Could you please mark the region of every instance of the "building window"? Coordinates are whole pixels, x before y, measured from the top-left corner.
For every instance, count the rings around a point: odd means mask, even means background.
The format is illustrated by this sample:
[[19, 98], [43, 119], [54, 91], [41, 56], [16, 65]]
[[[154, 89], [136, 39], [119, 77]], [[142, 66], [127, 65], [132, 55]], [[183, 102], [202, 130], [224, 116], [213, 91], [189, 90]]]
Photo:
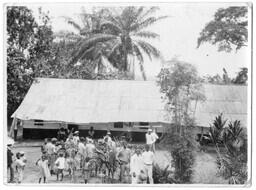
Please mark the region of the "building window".
[[41, 126], [45, 125], [44, 124], [44, 121], [42, 120], [34, 120], [34, 125]]
[[114, 128], [123, 128], [123, 122], [117, 122], [115, 123], [114, 124]]
[[139, 122], [139, 125], [142, 126], [149, 126], [149, 123], [147, 122]]
[[148, 127], [139, 127], [139, 129], [148, 130]]

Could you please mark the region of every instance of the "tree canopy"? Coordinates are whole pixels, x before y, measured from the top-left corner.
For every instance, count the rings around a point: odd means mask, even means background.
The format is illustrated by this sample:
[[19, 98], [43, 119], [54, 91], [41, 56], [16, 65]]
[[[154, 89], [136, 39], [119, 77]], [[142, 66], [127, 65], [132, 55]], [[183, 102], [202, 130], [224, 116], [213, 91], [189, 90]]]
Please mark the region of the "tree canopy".
[[234, 7], [222, 8], [217, 11], [214, 16], [214, 19], [207, 24], [201, 32], [197, 42], [199, 48], [203, 43], [208, 42], [213, 45], [218, 45], [218, 51], [223, 51], [230, 52], [234, 49], [238, 50], [247, 45], [248, 37], [248, 19], [247, 21], [248, 8], [244, 6], [240, 7]]
[[168, 112], [170, 112], [173, 117], [172, 119], [176, 126], [190, 126], [194, 124], [193, 117], [191, 114], [193, 111], [189, 107], [190, 102], [194, 100], [195, 101], [200, 101], [205, 99], [204, 94], [201, 93], [201, 87], [202, 79], [198, 75], [196, 68], [192, 65], [186, 62], [181, 61], [174, 59], [169, 62], [169, 66], [162, 68], [158, 76], [158, 83], [160, 87], [161, 92], [164, 93], [165, 97], [168, 101], [168, 103], [166, 107]]
[[147, 27], [166, 17], [165, 16], [156, 17], [152, 15], [159, 9], [156, 7], [147, 8], [143, 7], [133, 7], [129, 6], [118, 10], [112, 8], [96, 10], [91, 14], [84, 12], [80, 15], [82, 15], [83, 26], [79, 26], [73, 19], [67, 19], [68, 23], [72, 24], [75, 28], [79, 30], [81, 35], [85, 37], [78, 42], [73, 61], [75, 62], [79, 60], [88, 59], [98, 60], [102, 55], [106, 56], [112, 65], [121, 71], [129, 71], [129, 66], [128, 57], [129, 55], [137, 59], [144, 79], [146, 79], [143, 63], [145, 53], [150, 59], [153, 57], [159, 58], [161, 56], [159, 50], [143, 39], [154, 39], [159, 37], [159, 35], [153, 32], [147, 30]]
[[64, 32], [61, 32], [57, 34], [53, 34], [48, 13], [43, 12], [41, 8], [39, 8], [39, 21], [36, 21], [31, 10], [23, 6], [11, 6], [7, 8], [7, 40], [8, 44], [7, 49], [7, 102], [8, 116], [10, 116], [17, 108], [22, 101], [35, 78], [40, 77], [56, 78], [83, 79], [131, 79], [131, 76], [127, 75], [127, 73], [121, 71], [117, 72], [103, 73], [95, 73], [95, 67], [92, 60], [84, 60], [80, 61], [80, 64], [72, 64], [71, 61], [73, 53], [76, 48], [77, 42], [81, 37], [77, 35]]

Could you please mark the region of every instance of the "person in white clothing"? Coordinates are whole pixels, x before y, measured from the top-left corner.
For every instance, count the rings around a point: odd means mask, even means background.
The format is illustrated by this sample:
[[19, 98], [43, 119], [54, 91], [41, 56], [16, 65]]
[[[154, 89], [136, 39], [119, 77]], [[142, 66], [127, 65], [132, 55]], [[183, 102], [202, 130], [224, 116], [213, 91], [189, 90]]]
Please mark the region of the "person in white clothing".
[[152, 133], [151, 133], [153, 140], [152, 147], [152, 151], [155, 152], [155, 144], [156, 142], [159, 138], [157, 134], [155, 129], [154, 128]]
[[86, 153], [85, 143], [84, 145], [85, 139], [82, 137], [81, 137], [79, 142], [78, 145], [78, 155], [80, 163], [80, 168], [83, 168], [84, 161]]
[[139, 148], [140, 147], [136, 147], [135, 154], [131, 157], [130, 166], [130, 172], [132, 180], [132, 184], [138, 184], [139, 176], [141, 172], [141, 170], [145, 169], [143, 167], [144, 162], [143, 164], [143, 162], [141, 152]]
[[75, 131], [73, 135], [73, 140], [75, 145], [78, 145], [79, 139], [80, 141], [79, 136], [79, 131]]
[[16, 155], [16, 161], [14, 163], [14, 169], [15, 167], [18, 175], [18, 183], [21, 183], [23, 179], [24, 168], [26, 164], [22, 161], [20, 157], [20, 153], [18, 152]]
[[64, 177], [63, 171], [65, 167], [65, 159], [63, 154], [61, 153], [60, 152], [59, 156], [55, 162], [55, 166], [56, 165], [58, 170], [57, 173], [57, 181], [59, 180], [59, 176], [61, 173], [61, 182], [63, 179], [63, 175]]
[[112, 141], [111, 134], [110, 130], [109, 132], [108, 130], [106, 136], [103, 137], [104, 142], [108, 142]]
[[91, 159], [93, 157], [95, 149], [95, 145], [93, 144], [93, 140], [89, 139], [88, 140], [88, 141], [86, 145], [85, 146], [85, 157], [87, 157]]
[[150, 148], [148, 144], [147, 145], [146, 143], [145, 148], [146, 151], [142, 153], [142, 159], [144, 163], [144, 170], [146, 175], [149, 179], [150, 184], [153, 184], [153, 178], [152, 176], [153, 170], [154, 154], [151, 150], [150, 152]]
[[152, 129], [149, 128], [148, 131], [145, 136], [146, 136], [146, 144], [149, 145], [149, 146], [152, 151], [152, 147], [154, 142], [154, 137], [152, 135]]

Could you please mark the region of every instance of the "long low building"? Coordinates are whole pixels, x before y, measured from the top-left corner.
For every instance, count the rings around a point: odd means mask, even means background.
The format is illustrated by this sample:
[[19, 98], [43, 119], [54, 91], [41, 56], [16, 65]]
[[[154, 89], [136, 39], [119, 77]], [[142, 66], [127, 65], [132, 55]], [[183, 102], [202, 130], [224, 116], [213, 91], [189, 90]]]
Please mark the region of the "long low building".
[[[164, 95], [160, 93], [160, 87], [153, 81], [110, 80], [90, 80], [68, 79], [37, 78], [31, 86], [26, 96], [21, 104], [12, 116], [17, 118], [23, 121], [23, 136], [26, 138], [39, 137], [43, 138], [48, 135], [52, 136], [56, 135], [56, 130], [65, 124], [69, 127], [73, 127], [82, 131], [87, 131], [92, 125], [96, 131], [104, 131], [109, 130], [115, 132], [125, 131], [144, 132], [150, 125], [157, 128], [157, 132], [162, 132], [172, 125], [172, 120], [165, 110], [165, 106]], [[209, 128], [209, 125], [219, 113], [223, 113], [224, 117], [230, 121], [241, 120], [242, 126], [247, 127], [247, 86], [235, 85], [215, 85], [205, 84], [202, 88], [206, 100], [202, 102], [195, 102], [191, 107], [195, 120], [196, 125], [195, 130], [201, 131], [202, 127]]]

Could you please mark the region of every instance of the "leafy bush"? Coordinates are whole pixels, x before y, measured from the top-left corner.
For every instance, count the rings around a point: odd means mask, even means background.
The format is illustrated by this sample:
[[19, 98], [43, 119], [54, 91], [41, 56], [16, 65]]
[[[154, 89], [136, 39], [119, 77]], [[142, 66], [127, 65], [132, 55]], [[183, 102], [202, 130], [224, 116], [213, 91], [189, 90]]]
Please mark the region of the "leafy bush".
[[190, 183], [193, 171], [192, 168], [194, 164], [195, 160], [194, 150], [196, 149], [194, 137], [193, 136], [189, 129], [187, 129], [187, 132], [181, 136], [177, 132], [173, 131], [168, 132], [166, 135], [161, 142], [161, 143], [165, 145], [165, 146], [171, 154], [173, 159], [172, 160], [172, 165], [174, 168], [174, 178], [177, 183]]
[[173, 175], [173, 172], [169, 170], [169, 165], [168, 165], [163, 169], [157, 164], [156, 163], [153, 167], [153, 176], [154, 184], [171, 184], [176, 183], [178, 182], [174, 179]]
[[[217, 154], [217, 161], [216, 159], [218, 170], [218, 174], [229, 181], [230, 184], [244, 184], [247, 180], [247, 140], [246, 133], [241, 126], [240, 121], [237, 120], [229, 123], [227, 127], [225, 125], [227, 120], [222, 120], [222, 114], [215, 118], [214, 124], [210, 127], [210, 135], [215, 145]], [[221, 146], [224, 148], [220, 149], [220, 147]]]

